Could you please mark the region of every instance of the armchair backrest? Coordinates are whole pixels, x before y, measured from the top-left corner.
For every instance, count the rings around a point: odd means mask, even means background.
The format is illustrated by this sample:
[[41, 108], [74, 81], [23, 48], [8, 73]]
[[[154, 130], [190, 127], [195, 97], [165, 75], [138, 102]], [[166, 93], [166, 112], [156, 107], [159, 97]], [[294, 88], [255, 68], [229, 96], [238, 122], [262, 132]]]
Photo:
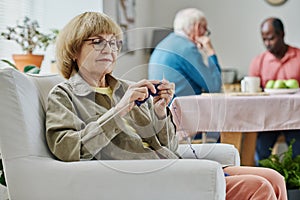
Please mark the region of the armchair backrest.
[[1, 109], [0, 116], [0, 149], [3, 159], [12, 159], [17, 157], [32, 156], [47, 157], [51, 156], [46, 144], [45, 137], [45, 123], [44, 125], [46, 102], [48, 93], [54, 85], [65, 80], [59, 75], [31, 75], [22, 73], [12, 68], [0, 69], [0, 105]]

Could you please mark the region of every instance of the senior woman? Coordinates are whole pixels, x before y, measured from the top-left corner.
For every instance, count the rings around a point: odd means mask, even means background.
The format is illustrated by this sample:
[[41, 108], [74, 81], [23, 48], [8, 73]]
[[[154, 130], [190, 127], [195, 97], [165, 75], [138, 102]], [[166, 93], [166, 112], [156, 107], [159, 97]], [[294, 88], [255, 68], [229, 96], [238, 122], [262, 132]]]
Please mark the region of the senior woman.
[[[134, 83], [114, 77], [112, 74], [122, 42], [122, 35], [120, 27], [105, 14], [94, 12], [86, 12], [75, 17], [61, 30], [56, 44], [57, 62], [61, 72], [67, 80], [53, 88], [48, 97], [48, 105], [46, 113], [46, 136], [48, 145], [52, 153], [59, 159], [65, 161], [75, 161], [97, 159], [178, 159], [176, 152], [178, 145], [175, 133], [175, 128], [167, 106], [170, 102], [174, 93], [174, 84], [164, 80], [144, 80]], [[228, 167], [223, 170], [230, 175], [226, 177], [226, 199], [286, 199], [286, 192], [283, 177], [273, 170], [254, 167]]]
[[[59, 34], [57, 41], [57, 63], [63, 76], [69, 80], [59, 85], [52, 90], [48, 100], [48, 106], [46, 115], [47, 141], [51, 151], [58, 159], [66, 161], [78, 161], [82, 159], [145, 159], [178, 158], [175, 152], [177, 147], [177, 140], [175, 136], [174, 126], [167, 112], [167, 106], [173, 95], [175, 85], [165, 80], [155, 81], [142, 80], [136, 83], [132, 83], [116, 78], [112, 74], [122, 42], [122, 33], [120, 27], [106, 15], [94, 12], [86, 12], [72, 19]], [[149, 93], [159, 94], [136, 107], [137, 101], [142, 101], [149, 97]], [[156, 89], [155, 84], [160, 84]]]

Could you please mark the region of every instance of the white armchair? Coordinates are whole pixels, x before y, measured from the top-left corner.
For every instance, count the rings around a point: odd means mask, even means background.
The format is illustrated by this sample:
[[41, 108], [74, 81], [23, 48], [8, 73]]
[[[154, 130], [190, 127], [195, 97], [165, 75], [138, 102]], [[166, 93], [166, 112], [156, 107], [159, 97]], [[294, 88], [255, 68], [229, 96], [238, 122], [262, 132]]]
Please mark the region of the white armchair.
[[232, 145], [222, 144], [204, 144], [192, 145], [200, 159], [188, 159], [195, 158], [188, 145], [180, 145], [178, 152], [186, 159], [172, 160], [126, 160], [99, 161], [63, 162], [55, 159], [48, 150], [45, 138], [45, 130], [44, 123], [46, 99], [49, 91], [54, 85], [64, 79], [58, 75], [27, 75], [10, 68], [0, 69], [0, 104], [1, 108], [0, 117], [0, 149], [5, 172], [9, 198], [13, 200], [51, 200], [55, 199], [68, 200], [84, 200], [115, 199], [130, 200], [141, 199], [145, 200], [160, 199], [187, 199], [192, 200], [225, 199], [225, 180], [221, 165], [239, 165], [239, 155], [237, 151]]

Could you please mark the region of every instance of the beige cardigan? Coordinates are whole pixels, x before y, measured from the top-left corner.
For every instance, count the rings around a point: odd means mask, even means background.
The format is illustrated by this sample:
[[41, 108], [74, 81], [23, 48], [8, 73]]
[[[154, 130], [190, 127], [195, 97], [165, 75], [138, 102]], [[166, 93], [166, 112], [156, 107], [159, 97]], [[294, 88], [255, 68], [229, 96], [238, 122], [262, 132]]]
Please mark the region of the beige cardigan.
[[[116, 112], [115, 106], [120, 100], [129, 86], [130, 82], [117, 79], [109, 75], [107, 77], [108, 83], [113, 90], [112, 99], [112, 103], [108, 96], [99, 93], [95, 93], [91, 87], [85, 82], [79, 74], [76, 74], [68, 80], [60, 84], [53, 88], [48, 97], [48, 104], [46, 114], [46, 136], [48, 145], [52, 153], [59, 159], [65, 161], [78, 161], [82, 159], [149, 159], [172, 158], [178, 158], [176, 151], [178, 144], [177, 138], [175, 134], [175, 128], [169, 112], [167, 119], [159, 120], [153, 110], [153, 103], [151, 98], [139, 107], [135, 106], [129, 113], [122, 118], [118, 115], [110, 119]], [[149, 143], [150, 147], [144, 147], [143, 142]]]

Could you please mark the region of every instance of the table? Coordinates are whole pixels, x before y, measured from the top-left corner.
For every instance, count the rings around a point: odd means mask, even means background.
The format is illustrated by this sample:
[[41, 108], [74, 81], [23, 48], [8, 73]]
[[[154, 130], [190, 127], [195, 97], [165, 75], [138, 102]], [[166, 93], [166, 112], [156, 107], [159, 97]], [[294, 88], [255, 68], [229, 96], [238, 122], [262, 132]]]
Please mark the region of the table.
[[[181, 97], [176, 97], [173, 101], [171, 107], [171, 111], [178, 131], [190, 136], [199, 132], [221, 132], [221, 142], [231, 143], [235, 143], [241, 154], [242, 164], [249, 165], [253, 165], [256, 139], [256, 133], [262, 131], [300, 129], [300, 93], [292, 94], [282, 94], [270, 95], [266, 93], [249, 94], [237, 93], [213, 93], [211, 94], [206, 94]], [[242, 148], [245, 144], [247, 142], [247, 148]]]

